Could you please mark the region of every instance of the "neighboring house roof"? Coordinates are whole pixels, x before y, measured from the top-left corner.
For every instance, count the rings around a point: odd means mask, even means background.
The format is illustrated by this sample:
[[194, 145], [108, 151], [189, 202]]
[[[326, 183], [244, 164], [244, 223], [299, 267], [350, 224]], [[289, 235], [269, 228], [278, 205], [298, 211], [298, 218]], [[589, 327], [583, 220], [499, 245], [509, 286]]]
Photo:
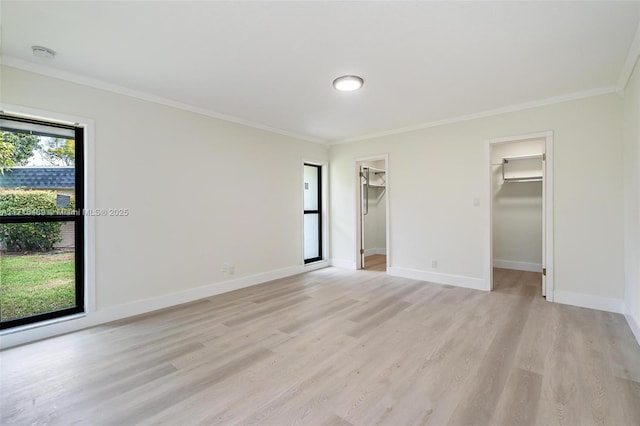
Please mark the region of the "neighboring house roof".
[[75, 184], [75, 167], [27, 167], [19, 167], [5, 168], [4, 175], [0, 174], [0, 188], [18, 188], [41, 189], [51, 189], [74, 188]]

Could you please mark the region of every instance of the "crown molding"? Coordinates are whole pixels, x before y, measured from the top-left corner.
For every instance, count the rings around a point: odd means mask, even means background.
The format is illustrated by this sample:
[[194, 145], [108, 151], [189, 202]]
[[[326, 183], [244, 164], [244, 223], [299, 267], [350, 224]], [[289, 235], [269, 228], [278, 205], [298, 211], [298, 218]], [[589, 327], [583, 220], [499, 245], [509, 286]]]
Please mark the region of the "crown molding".
[[633, 40], [628, 51], [627, 57], [624, 65], [621, 71], [616, 88], [617, 93], [622, 96], [624, 95], [624, 91], [632, 74], [636, 64], [640, 55], [640, 23], [637, 29]]
[[54, 68], [46, 65], [38, 64], [7, 55], [0, 56], [0, 64], [6, 66], [114, 93], [206, 116], [289, 137], [299, 140], [325, 145], [337, 145], [404, 133], [461, 122], [550, 105], [591, 97], [614, 93], [623, 94], [624, 89], [630, 77], [640, 52], [640, 26], [631, 47], [617, 86], [610, 86], [508, 106], [496, 109], [409, 126], [335, 141], [322, 140], [272, 127], [240, 118], [223, 114], [204, 108], [198, 107], [173, 100], [88, 77]]
[[331, 145], [343, 144], [404, 133], [435, 127], [462, 122], [493, 116], [514, 112], [576, 100], [608, 94], [616, 93], [617, 88], [613, 86], [610, 86], [554, 97], [509, 106], [461, 116], [415, 125], [409, 126], [381, 132], [369, 134], [352, 138], [330, 142]]
[[49, 66], [26, 61], [12, 56], [2, 55], [0, 59], [0, 64], [9, 67], [42, 75], [106, 91], [190, 112], [226, 121], [304, 141], [320, 144], [327, 145], [328, 141], [322, 140], [276, 128], [237, 117], [224, 114], [204, 108], [191, 105], [170, 99], [107, 82], [97, 79], [62, 70]]

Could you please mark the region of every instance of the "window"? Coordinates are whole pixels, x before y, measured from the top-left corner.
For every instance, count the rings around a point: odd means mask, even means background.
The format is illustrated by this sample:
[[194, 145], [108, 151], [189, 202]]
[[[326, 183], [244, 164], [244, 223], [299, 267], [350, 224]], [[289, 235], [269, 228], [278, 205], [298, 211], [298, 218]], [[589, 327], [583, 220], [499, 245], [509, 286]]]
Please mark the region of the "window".
[[84, 312], [84, 194], [83, 127], [44, 121], [9, 115], [0, 115], [0, 203], [0, 328], [4, 329]]
[[305, 163], [304, 168], [304, 258], [305, 264], [316, 261], [322, 260], [322, 188], [321, 184], [322, 176], [320, 165], [309, 164]]

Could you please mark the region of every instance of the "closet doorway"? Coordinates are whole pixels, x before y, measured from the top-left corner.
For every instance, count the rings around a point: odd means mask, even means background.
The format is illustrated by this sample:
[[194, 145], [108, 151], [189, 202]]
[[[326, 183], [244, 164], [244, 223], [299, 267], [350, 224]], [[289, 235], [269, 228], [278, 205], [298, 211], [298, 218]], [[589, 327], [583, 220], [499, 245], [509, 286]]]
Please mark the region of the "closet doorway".
[[488, 271], [487, 275], [491, 290], [494, 290], [493, 273], [499, 273], [503, 275], [519, 271], [530, 274], [538, 274], [539, 279], [527, 280], [532, 287], [527, 290], [533, 294], [546, 297], [548, 301], [553, 301], [553, 264], [552, 187], [552, 132], [489, 140], [487, 148], [489, 164], [489, 248]]
[[388, 242], [388, 179], [387, 157], [382, 155], [377, 157], [356, 159], [356, 182], [357, 214], [356, 239], [357, 243], [356, 264], [357, 269], [362, 269], [385, 272], [389, 263]]

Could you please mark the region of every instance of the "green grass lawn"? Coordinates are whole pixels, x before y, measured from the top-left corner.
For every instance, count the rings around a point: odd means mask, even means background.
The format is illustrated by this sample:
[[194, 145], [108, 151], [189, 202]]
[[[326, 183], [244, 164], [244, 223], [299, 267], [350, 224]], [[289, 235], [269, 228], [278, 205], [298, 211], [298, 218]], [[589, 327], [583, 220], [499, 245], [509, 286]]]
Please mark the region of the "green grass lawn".
[[2, 321], [58, 310], [75, 306], [75, 276], [74, 253], [58, 253], [56, 254], [2, 255], [0, 259], [0, 317]]

